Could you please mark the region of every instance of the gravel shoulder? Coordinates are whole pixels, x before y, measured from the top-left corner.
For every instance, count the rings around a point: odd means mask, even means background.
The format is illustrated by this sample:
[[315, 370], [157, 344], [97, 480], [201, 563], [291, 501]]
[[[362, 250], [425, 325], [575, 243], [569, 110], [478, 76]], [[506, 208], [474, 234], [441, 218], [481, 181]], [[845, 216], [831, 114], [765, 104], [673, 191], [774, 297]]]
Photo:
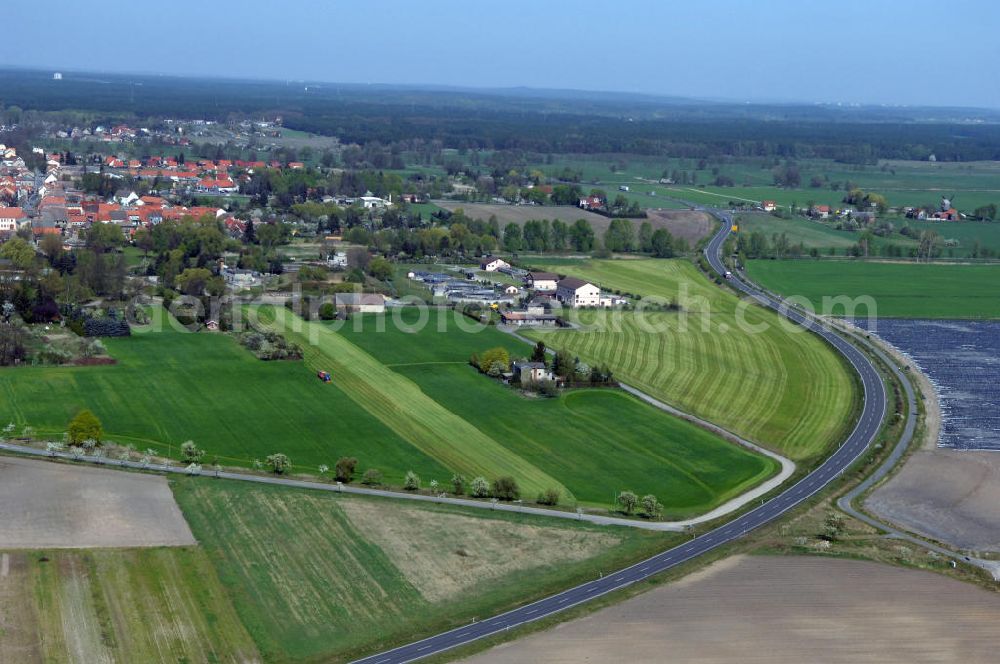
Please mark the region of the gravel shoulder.
[[762, 662], [781, 664], [807, 661], [840, 662], [995, 662], [1000, 636], [993, 627], [1000, 618], [1000, 595], [929, 572], [902, 569], [868, 562], [812, 557], [734, 556], [680, 580], [555, 628], [487, 651], [464, 661], [477, 664], [601, 662], [609, 661]]
[[59, 464], [48, 461], [0, 456], [0, 549], [184, 546], [197, 544], [173, 497], [165, 478], [78, 465]]

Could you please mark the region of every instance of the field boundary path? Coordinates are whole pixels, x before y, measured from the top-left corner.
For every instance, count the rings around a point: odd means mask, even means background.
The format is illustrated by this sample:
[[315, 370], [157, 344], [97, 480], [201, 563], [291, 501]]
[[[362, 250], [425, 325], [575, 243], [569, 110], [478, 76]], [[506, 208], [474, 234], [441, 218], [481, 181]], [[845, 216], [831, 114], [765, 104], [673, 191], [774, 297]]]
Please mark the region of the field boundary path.
[[[679, 529], [711, 521], [736, 511], [747, 504], [764, 496], [781, 485], [795, 473], [796, 465], [792, 460], [747, 440], [724, 428], [667, 404], [632, 386], [618, 381], [619, 387], [627, 393], [654, 407], [715, 434], [730, 442], [734, 443], [775, 460], [780, 464], [780, 471], [775, 475], [736, 497], [701, 515], [683, 521], [665, 522]], [[515, 329], [505, 326], [497, 326], [497, 328], [530, 345], [536, 343], [518, 333]], [[546, 354], [555, 355], [555, 350], [546, 347]]]
[[[689, 541], [626, 568], [496, 616], [381, 653], [357, 660], [355, 664], [400, 664], [428, 657], [538, 620], [632, 585], [712, 551], [778, 518], [808, 499], [840, 476], [862, 456], [879, 434], [887, 409], [885, 386], [881, 376], [867, 356], [840, 334], [814, 320], [784, 306], [782, 302], [766, 295], [752, 284], [735, 276], [728, 281], [733, 288], [821, 337], [843, 355], [860, 377], [864, 389], [862, 409], [854, 429], [838, 448], [822, 463], [793, 485], [759, 506]], [[703, 252], [713, 269], [722, 276], [726, 272], [722, 257], [723, 244], [731, 232], [732, 216], [726, 211], [699, 208], [716, 216], [723, 223]]]
[[582, 521], [598, 525], [623, 526], [658, 531], [683, 531], [688, 522], [659, 522], [533, 507], [520, 504], [498, 503], [451, 497], [444, 495], [415, 494], [275, 476], [225, 471], [203, 470], [197, 473], [191, 473], [183, 466], [119, 460], [102, 457], [86, 456], [76, 457], [65, 451], [53, 452], [33, 447], [0, 441], [0, 450], [42, 458], [91, 464], [109, 468], [120, 468], [169, 474], [233, 480], [339, 493], [445, 504], [502, 512], [519, 513], [554, 518]]

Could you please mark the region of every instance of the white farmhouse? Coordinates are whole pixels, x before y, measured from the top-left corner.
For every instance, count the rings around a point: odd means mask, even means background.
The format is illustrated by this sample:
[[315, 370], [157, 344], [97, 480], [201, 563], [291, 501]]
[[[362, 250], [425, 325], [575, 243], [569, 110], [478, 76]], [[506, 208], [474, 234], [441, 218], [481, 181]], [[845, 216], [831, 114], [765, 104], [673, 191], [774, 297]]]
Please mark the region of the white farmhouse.
[[351, 313], [385, 313], [385, 299], [383, 295], [379, 294], [347, 293], [339, 293], [335, 295], [336, 308]]
[[535, 291], [546, 292], [551, 292], [556, 291], [557, 285], [558, 275], [546, 272], [537, 272], [533, 271], [528, 273], [526, 281], [528, 286]]
[[503, 268], [507, 268], [511, 267], [509, 263], [498, 257], [490, 255], [487, 255], [482, 258], [480, 262], [480, 269], [489, 272], [497, 271]]
[[601, 293], [600, 288], [593, 284], [577, 278], [568, 277], [557, 282], [556, 297], [563, 305], [575, 308], [601, 305]]

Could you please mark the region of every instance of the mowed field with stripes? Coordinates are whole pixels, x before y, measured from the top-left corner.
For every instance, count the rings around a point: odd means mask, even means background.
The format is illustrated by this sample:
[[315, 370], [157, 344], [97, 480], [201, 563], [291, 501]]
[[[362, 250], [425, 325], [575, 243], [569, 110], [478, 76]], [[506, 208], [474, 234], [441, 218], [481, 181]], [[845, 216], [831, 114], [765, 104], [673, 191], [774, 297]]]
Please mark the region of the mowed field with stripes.
[[[618, 259], [536, 267], [587, 279], [608, 289], [640, 294], [644, 297], [635, 311], [580, 311], [577, 316], [581, 329], [533, 330], [527, 335], [545, 341], [549, 346], [570, 351], [589, 363], [606, 363], [615, 370], [617, 377], [671, 404], [799, 461], [821, 454], [852, 426], [859, 398], [855, 381], [841, 358], [819, 338], [789, 324], [770, 311], [741, 300], [728, 291], [711, 284], [686, 260]], [[681, 311], [659, 311], [650, 306], [654, 300], [680, 303]]]

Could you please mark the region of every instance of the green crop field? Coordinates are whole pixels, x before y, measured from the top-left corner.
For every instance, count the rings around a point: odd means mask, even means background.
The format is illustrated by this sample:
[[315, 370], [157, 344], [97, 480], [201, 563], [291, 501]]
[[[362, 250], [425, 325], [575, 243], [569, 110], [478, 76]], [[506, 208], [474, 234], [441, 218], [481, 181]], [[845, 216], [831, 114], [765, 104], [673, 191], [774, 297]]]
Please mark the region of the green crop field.
[[[831, 222], [815, 221], [796, 216], [790, 219], [782, 219], [769, 214], [744, 214], [739, 217], [739, 232], [746, 234], [754, 232], [762, 232], [770, 242], [774, 234], [785, 234], [791, 244], [802, 244], [805, 249], [818, 248], [821, 254], [826, 255], [833, 249], [839, 255], [845, 255], [848, 248], [856, 244], [861, 236], [861, 231], [841, 231], [834, 228]], [[873, 242], [876, 248], [887, 242], [901, 246], [906, 250], [917, 247], [917, 242], [911, 238], [894, 233], [890, 238], [874, 237]]]
[[850, 426], [857, 401], [857, 388], [842, 359], [818, 338], [786, 323], [773, 313], [753, 305], [743, 304], [731, 293], [711, 285], [690, 262], [679, 260], [640, 259], [636, 260], [595, 260], [580, 266], [554, 266], [550, 269], [592, 280], [602, 286], [680, 302], [682, 312], [583, 312], [578, 315], [585, 328], [578, 330], [532, 331], [527, 334], [557, 348], [564, 348], [589, 362], [607, 362], [621, 379], [657, 397], [795, 459], [808, 459], [820, 454], [841, 437]]
[[[955, 265], [833, 260], [789, 260], [781, 261], [753, 260], [747, 267], [749, 276], [766, 287], [785, 296], [794, 296], [807, 298], [816, 311], [838, 315], [845, 315], [842, 307], [827, 312], [822, 298], [844, 296], [855, 298], [870, 296], [876, 303], [876, 316], [906, 318], [1000, 318], [1000, 265]], [[867, 307], [859, 306], [856, 315], [862, 317], [870, 315]]]
[[336, 382], [324, 385], [300, 362], [262, 362], [225, 335], [178, 332], [168, 326], [162, 331], [104, 340], [109, 351], [118, 361], [117, 365], [84, 367], [25, 367], [0, 369], [0, 421], [31, 425], [41, 432], [59, 434], [79, 408], [93, 409], [112, 439], [178, 457], [178, 446], [189, 438], [226, 464], [243, 464], [275, 452], [286, 452], [301, 471], [314, 472], [318, 464], [332, 465], [340, 455], [352, 455], [384, 470], [387, 480], [399, 484], [408, 468], [420, 474], [444, 476], [449, 470], [402, 439], [375, 416], [357, 405]]
[[589, 525], [573, 521], [557, 522], [543, 518], [384, 499], [367, 498], [195, 478], [178, 481], [174, 492], [199, 542], [204, 547], [243, 622], [267, 662], [338, 662], [433, 634], [518, 605], [640, 559], [678, 540], [680, 535]]
[[[311, 369], [331, 371], [337, 384], [349, 398], [374, 417], [380, 418], [383, 423], [420, 452], [436, 460], [443, 467], [469, 476], [507, 474], [514, 476], [530, 496], [548, 488], [557, 488], [572, 503], [572, 495], [559, 481], [512, 452], [480, 429], [443, 407], [421, 391], [418, 386], [325, 325], [317, 322], [306, 322], [284, 309], [267, 308], [261, 311], [261, 317], [269, 320], [269, 325], [303, 347], [306, 363]], [[448, 472], [439, 472], [436, 476], [445, 477]]]
[[[796, 160], [802, 183], [799, 188], [785, 188], [773, 186], [772, 159], [747, 158], [724, 161], [707, 161], [702, 169], [697, 168], [697, 159], [647, 157], [635, 155], [559, 155], [552, 163], [538, 165], [546, 174], [557, 175], [566, 167], [582, 173], [582, 186], [585, 191], [597, 186], [616, 196], [618, 185], [628, 185], [632, 191], [624, 195], [646, 207], [660, 207], [667, 196], [699, 203], [719, 205], [731, 200], [774, 200], [780, 205], [804, 206], [811, 202], [836, 206], [842, 204], [844, 189], [833, 190], [827, 184], [831, 182], [847, 183], [885, 195], [891, 206], [935, 206], [942, 195], [950, 196], [961, 211], [971, 213], [976, 207], [990, 203], [1000, 203], [999, 167], [996, 162], [935, 162], [881, 161], [877, 164], [851, 165], [818, 159]], [[697, 184], [669, 186], [654, 184], [665, 171], [683, 170], [697, 178]], [[721, 187], [710, 184], [717, 175], [730, 177], [737, 186]], [[823, 186], [813, 187], [808, 184], [815, 175], [822, 179]], [[612, 173], [610, 164], [623, 162], [624, 169]]]
[[[110, 439], [177, 458], [180, 444], [190, 438], [223, 464], [243, 465], [277, 451], [289, 454], [298, 472], [315, 472], [320, 463], [331, 466], [341, 456], [356, 456], [362, 469], [380, 468], [388, 484], [400, 485], [407, 470], [445, 484], [454, 472], [475, 476], [514, 475], [529, 501], [542, 489], [558, 488], [564, 504], [607, 507], [616, 492], [626, 489], [658, 495], [672, 518], [709, 510], [774, 472], [774, 464], [620, 393], [602, 392], [529, 400], [477, 373], [465, 364], [470, 354], [503, 344], [516, 356], [529, 355], [531, 346], [460, 316], [449, 310], [432, 310], [433, 320], [423, 334], [406, 334], [389, 318], [385, 332], [377, 332], [374, 317], [354, 317], [339, 334], [329, 324], [309, 323], [288, 333], [307, 350], [307, 362], [261, 362], [224, 335], [180, 332], [170, 329], [106, 341], [116, 365], [88, 367], [25, 367], [0, 370], [0, 421], [34, 426], [40, 433], [59, 434], [79, 408], [91, 408], [102, 421]], [[334, 382], [325, 385], [313, 376], [318, 368], [333, 372]], [[281, 310], [274, 325], [302, 323]], [[407, 309], [398, 322], [413, 325], [416, 309]], [[309, 331], [316, 333], [316, 345], [309, 344]], [[433, 333], [444, 323], [446, 333]]]
[[173, 662], [242, 664], [261, 661], [256, 646], [243, 625], [204, 550], [193, 548], [65, 550], [4, 553], [4, 577], [0, 586], [0, 605], [3, 615], [3, 626], [0, 630], [0, 662], [98, 662], [102, 663]]
[[583, 503], [610, 506], [616, 492], [628, 488], [641, 494], [654, 493], [664, 503], [666, 518], [682, 518], [702, 513], [751, 487], [777, 470], [771, 459], [750, 453], [678, 418], [668, 415], [620, 391], [605, 389], [574, 390], [552, 399], [526, 398], [475, 371], [466, 361], [471, 354], [498, 346], [506, 347], [515, 358], [529, 355], [532, 347], [491, 327], [478, 325], [449, 310], [432, 310], [426, 319], [415, 309], [404, 309], [385, 319], [372, 315], [355, 318], [361, 329], [346, 324], [339, 332], [413, 382], [428, 396], [465, 420], [471, 422], [518, 455], [559, 480]]
[[[774, 234], [784, 233], [792, 244], [801, 243], [806, 249], [817, 248], [822, 255], [827, 255], [832, 248], [839, 255], [845, 255], [848, 248], [856, 244], [860, 238], [862, 232], [835, 230], [833, 221], [821, 222], [798, 217], [782, 219], [769, 214], [757, 213], [739, 215], [740, 233], [762, 232], [770, 241]], [[904, 225], [908, 225], [918, 234], [924, 231], [935, 231], [943, 240], [957, 240], [957, 246], [942, 246], [942, 257], [962, 258], [969, 256], [978, 243], [981, 248], [1000, 252], [1000, 223], [978, 222], [974, 221], [938, 222], [891, 218], [896, 230], [888, 237], [874, 237], [874, 245], [878, 247], [889, 242], [902, 247], [904, 252], [917, 247], [917, 241], [898, 232]]]

